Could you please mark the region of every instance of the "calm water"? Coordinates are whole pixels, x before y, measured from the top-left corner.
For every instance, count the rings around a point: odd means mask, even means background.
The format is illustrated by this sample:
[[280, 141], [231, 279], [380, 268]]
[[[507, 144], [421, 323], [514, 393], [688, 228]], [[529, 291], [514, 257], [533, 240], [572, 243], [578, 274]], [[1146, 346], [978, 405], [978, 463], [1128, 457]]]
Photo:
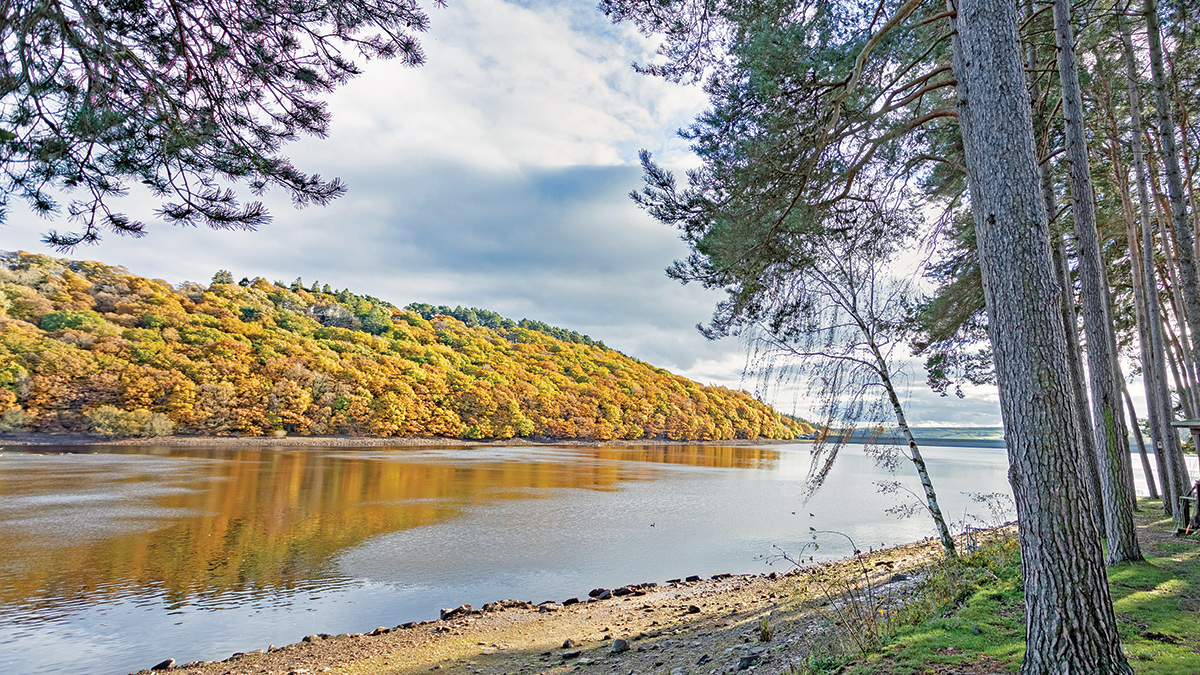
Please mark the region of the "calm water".
[[[304, 449], [91, 448], [67, 453], [0, 450], [0, 673], [128, 673], [172, 657], [179, 662], [220, 659], [232, 653], [294, 642], [309, 633], [358, 632], [436, 616], [439, 608], [509, 598], [539, 601], [585, 595], [589, 589], [698, 574], [764, 572], [774, 545], [795, 552], [808, 541], [809, 526], [846, 532], [864, 549], [925, 538], [933, 532], [924, 514], [901, 521], [884, 513], [897, 499], [877, 492], [871, 481], [889, 479], [855, 445], [846, 449], [824, 488], [805, 504], [802, 485], [811, 461], [807, 444], [757, 447]], [[1008, 492], [1003, 449], [930, 447], [925, 450], [944, 511], [953, 519], [993, 517], [967, 493]], [[820, 558], [841, 557], [848, 546], [830, 538], [815, 554]]]

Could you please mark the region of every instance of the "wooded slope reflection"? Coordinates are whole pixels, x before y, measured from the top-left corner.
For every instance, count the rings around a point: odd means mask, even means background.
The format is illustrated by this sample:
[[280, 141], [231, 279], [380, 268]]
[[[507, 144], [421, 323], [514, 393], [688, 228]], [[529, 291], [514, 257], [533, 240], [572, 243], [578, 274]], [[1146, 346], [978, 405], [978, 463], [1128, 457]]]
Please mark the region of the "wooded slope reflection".
[[502, 500], [538, 498], [540, 488], [617, 489], [622, 481], [650, 479], [660, 462], [711, 468], [769, 468], [779, 460], [777, 450], [751, 447], [658, 446], [626, 448], [534, 448], [321, 450], [153, 448], [89, 448], [89, 454], [0, 453], [0, 600], [9, 611], [35, 606], [46, 619], [71, 608], [128, 595], [130, 586], [155, 587], [170, 605], [218, 597], [230, 591], [262, 593], [336, 575], [331, 562], [338, 553], [379, 534], [439, 523], [459, 516], [465, 509]]

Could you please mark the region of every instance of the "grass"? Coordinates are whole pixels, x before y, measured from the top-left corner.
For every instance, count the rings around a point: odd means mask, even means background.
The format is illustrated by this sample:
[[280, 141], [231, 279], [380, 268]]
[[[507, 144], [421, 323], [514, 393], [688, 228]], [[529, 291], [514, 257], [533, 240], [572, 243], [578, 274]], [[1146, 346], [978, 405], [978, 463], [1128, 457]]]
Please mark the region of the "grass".
[[[927, 675], [1017, 672], [1024, 653], [1023, 600], [1017, 547], [1011, 536], [990, 541], [958, 562], [946, 562], [935, 568], [912, 606], [894, 617], [889, 641], [880, 651], [826, 667], [810, 665], [809, 672], [839, 672], [845, 675]], [[1194, 675], [1200, 672], [1200, 541], [1194, 537], [1178, 539], [1171, 536], [1171, 520], [1163, 517], [1159, 503], [1144, 499], [1137, 515], [1140, 539], [1147, 561], [1113, 566], [1107, 572], [1123, 646], [1131, 665], [1139, 675]]]

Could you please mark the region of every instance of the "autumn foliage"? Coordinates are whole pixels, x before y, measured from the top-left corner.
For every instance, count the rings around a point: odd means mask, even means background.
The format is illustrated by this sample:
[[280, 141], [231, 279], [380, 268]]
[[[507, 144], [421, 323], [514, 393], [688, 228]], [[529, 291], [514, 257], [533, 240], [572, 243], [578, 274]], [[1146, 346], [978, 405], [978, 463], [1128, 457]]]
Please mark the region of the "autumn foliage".
[[415, 304], [404, 310], [367, 295], [256, 279], [235, 283], [227, 272], [218, 273], [209, 286], [146, 279], [107, 265], [18, 252], [0, 254], [0, 430], [95, 433], [100, 435], [237, 434], [428, 436], [476, 439], [526, 437], [544, 438], [714, 440], [740, 438], [790, 438], [812, 431], [742, 392], [701, 385], [629, 357], [582, 336], [531, 321], [513, 322], [482, 310], [451, 310]]

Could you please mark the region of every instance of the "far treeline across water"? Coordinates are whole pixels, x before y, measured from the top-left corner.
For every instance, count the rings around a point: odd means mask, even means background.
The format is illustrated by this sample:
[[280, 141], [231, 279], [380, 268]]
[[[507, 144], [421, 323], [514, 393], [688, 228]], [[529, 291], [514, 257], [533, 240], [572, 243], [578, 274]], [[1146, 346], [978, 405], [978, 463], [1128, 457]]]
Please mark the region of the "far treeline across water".
[[321, 286], [233, 278], [220, 271], [208, 286], [146, 279], [109, 265], [18, 252], [0, 254], [0, 431], [70, 432], [114, 436], [269, 434], [412, 436], [475, 439], [507, 438], [720, 440], [765, 438], [790, 439], [813, 432], [809, 425], [789, 418], [742, 391], [702, 385], [627, 356], [579, 334], [532, 321], [513, 322], [485, 310], [411, 305], [403, 310], [381, 300]]

